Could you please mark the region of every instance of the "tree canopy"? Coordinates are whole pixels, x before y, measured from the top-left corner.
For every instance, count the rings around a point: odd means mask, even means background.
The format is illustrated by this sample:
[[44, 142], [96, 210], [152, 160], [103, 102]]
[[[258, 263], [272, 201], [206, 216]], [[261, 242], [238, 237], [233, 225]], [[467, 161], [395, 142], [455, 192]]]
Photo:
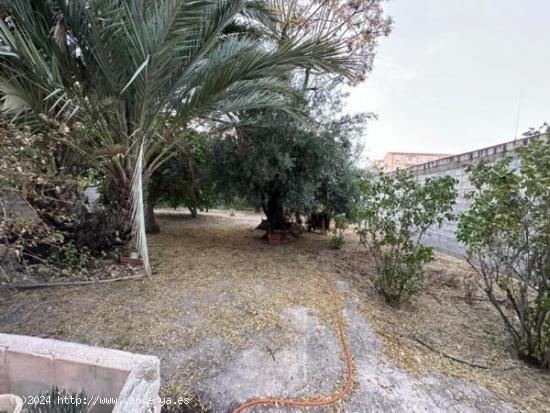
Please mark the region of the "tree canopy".
[[[542, 131], [532, 131], [527, 134], [533, 138], [529, 145], [518, 148], [520, 168], [515, 170], [509, 157], [490, 163], [484, 160], [472, 165], [468, 169], [473, 189], [467, 194], [471, 202], [470, 208], [460, 217], [457, 236], [465, 245], [469, 262], [479, 275], [488, 298], [498, 311], [515, 345], [519, 356], [546, 369], [550, 368], [550, 164], [550, 129], [545, 125]], [[505, 304], [498, 299], [500, 290], [504, 291], [512, 311], [507, 311]]]
[[197, 217], [197, 210], [211, 208], [215, 200], [214, 185], [210, 170], [211, 149], [209, 136], [204, 133], [199, 133], [193, 130], [187, 130], [185, 136], [181, 140], [181, 147], [177, 154], [160, 166], [153, 174], [148, 188], [150, 201], [152, 205], [164, 204], [176, 208], [183, 205], [189, 209], [193, 217]]
[[[178, 151], [179, 139], [158, 120], [170, 112], [182, 126], [200, 119], [218, 118], [251, 110], [268, 109], [294, 112], [293, 91], [285, 78], [296, 68], [333, 72], [350, 76], [356, 63], [346, 55], [346, 49], [338, 42], [326, 37], [313, 36], [306, 39], [290, 39], [283, 44], [275, 42], [265, 34], [274, 21], [273, 14], [262, 0], [169, 0], [135, 1], [131, 0], [55, 1], [6, 1], [4, 7], [10, 18], [9, 26], [4, 20], [0, 24], [0, 92], [2, 96], [2, 114], [34, 128], [42, 128], [44, 117], [55, 118], [67, 124], [67, 136], [65, 142], [80, 158], [101, 169], [110, 183], [106, 200], [118, 226], [112, 231], [129, 232], [131, 183], [141, 148], [143, 148], [143, 171], [137, 171], [146, 186], [152, 173]], [[235, 23], [258, 29], [255, 35], [230, 29]], [[144, 199], [145, 217], [153, 218], [145, 194]]]
[[273, 229], [278, 229], [284, 225], [283, 208], [307, 215], [321, 204], [323, 208], [336, 213], [349, 212], [349, 203], [354, 195], [356, 187], [353, 152], [354, 146], [349, 131], [344, 125], [348, 126], [362, 122], [362, 117], [347, 117], [340, 121], [325, 125], [320, 129], [307, 128], [284, 116], [272, 113], [263, 113], [264, 126], [248, 128], [233, 134], [226, 134], [222, 139], [213, 142], [213, 165], [220, 192], [229, 198], [236, 195], [244, 196], [253, 204], [263, 208]]
[[[353, 73], [352, 82], [358, 82], [363, 81], [372, 68], [376, 48], [379, 38], [390, 34], [392, 26], [392, 19], [384, 14], [383, 5], [384, 0], [268, 0], [277, 18], [277, 24], [273, 26], [273, 36], [283, 41], [296, 38], [329, 37], [338, 40], [358, 63]], [[306, 88], [312, 71], [307, 71], [304, 82]]]

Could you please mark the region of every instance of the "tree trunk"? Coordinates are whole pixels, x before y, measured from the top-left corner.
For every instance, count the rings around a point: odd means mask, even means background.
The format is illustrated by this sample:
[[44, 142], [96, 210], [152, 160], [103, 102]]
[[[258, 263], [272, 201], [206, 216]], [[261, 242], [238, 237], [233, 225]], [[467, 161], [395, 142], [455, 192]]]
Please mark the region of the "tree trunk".
[[[132, 174], [131, 165], [127, 162], [122, 162], [119, 168], [112, 168], [108, 184], [105, 202], [105, 210], [99, 210], [95, 212], [86, 214], [78, 228], [76, 241], [78, 246], [87, 246], [93, 250], [107, 249], [116, 244], [121, 244], [130, 240], [132, 232], [131, 178]], [[153, 212], [153, 206], [154, 200], [149, 199], [148, 186], [148, 177], [143, 176], [143, 193], [145, 226], [147, 232], [158, 232], [159, 228]]]
[[[132, 224], [131, 182], [127, 180], [112, 178], [109, 184], [107, 200], [108, 214], [112, 223], [113, 229], [123, 241], [129, 240], [131, 236]], [[143, 176], [143, 192], [144, 212], [145, 228], [147, 233], [156, 233], [161, 230], [156, 221], [154, 213], [154, 204], [150, 198], [148, 188], [149, 179]]]
[[283, 229], [285, 221], [284, 220], [284, 216], [281, 195], [277, 192], [270, 194], [267, 204], [267, 217], [269, 225], [269, 232], [271, 232]]
[[147, 233], [160, 233], [160, 228], [157, 222], [156, 223], [156, 218], [154, 212], [154, 203], [149, 195], [148, 184], [149, 180], [144, 180], [143, 184], [144, 186], [143, 190], [144, 206], [145, 229]]
[[192, 206], [188, 206], [189, 211], [190, 211], [192, 219], [193, 218], [197, 218], [198, 216], [197, 208]]
[[130, 183], [125, 180], [112, 177], [108, 185], [107, 196], [107, 208], [111, 229], [122, 240], [127, 240], [131, 237], [132, 223], [132, 219], [131, 190]]
[[75, 227], [75, 238], [77, 247], [87, 247], [91, 250], [97, 252], [110, 249], [115, 245], [119, 245], [129, 240], [131, 236], [131, 206], [129, 202], [130, 189], [124, 180], [111, 178], [107, 188], [105, 209], [99, 208], [92, 212], [88, 212], [84, 207]]

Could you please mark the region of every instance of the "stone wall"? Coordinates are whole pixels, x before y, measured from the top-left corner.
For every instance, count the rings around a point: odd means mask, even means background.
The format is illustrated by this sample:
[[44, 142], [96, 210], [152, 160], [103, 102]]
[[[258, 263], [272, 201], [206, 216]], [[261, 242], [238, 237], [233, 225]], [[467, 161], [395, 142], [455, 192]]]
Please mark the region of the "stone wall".
[[[493, 161], [506, 157], [512, 157], [512, 165], [515, 170], [519, 169], [519, 160], [517, 156], [516, 149], [521, 146], [527, 145], [532, 138], [525, 138], [453, 156], [408, 168], [416, 174], [418, 178], [424, 180], [425, 178], [449, 175], [458, 180], [457, 188], [458, 192], [458, 199], [453, 211], [457, 214], [461, 213], [468, 209], [469, 203], [465, 196], [472, 188], [471, 184], [465, 171], [465, 167], [482, 159]], [[463, 247], [456, 239], [457, 221], [449, 223], [445, 223], [441, 228], [433, 227], [426, 235], [424, 239], [426, 245], [432, 246], [438, 251], [461, 258], [465, 256], [465, 251]]]

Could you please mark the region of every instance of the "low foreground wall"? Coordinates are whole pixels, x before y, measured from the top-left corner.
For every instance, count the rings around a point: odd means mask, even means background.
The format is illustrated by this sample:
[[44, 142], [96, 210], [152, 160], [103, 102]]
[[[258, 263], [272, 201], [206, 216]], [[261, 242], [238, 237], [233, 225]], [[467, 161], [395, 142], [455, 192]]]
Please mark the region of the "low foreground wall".
[[[465, 167], [482, 159], [493, 161], [506, 157], [512, 157], [512, 167], [519, 170], [519, 160], [517, 156], [516, 149], [521, 146], [527, 145], [532, 138], [524, 138], [474, 151], [452, 156], [412, 167], [408, 169], [413, 171], [419, 179], [423, 180], [429, 177], [435, 177], [449, 175], [458, 180], [457, 188], [458, 194], [457, 202], [454, 208], [454, 213], [458, 215], [468, 209], [470, 205], [469, 200], [464, 196], [473, 189], [465, 170]], [[434, 227], [425, 235], [424, 242], [427, 245], [432, 246], [438, 251], [461, 258], [465, 256], [465, 252], [464, 248], [456, 239], [457, 221], [449, 223], [445, 223], [441, 228]]]
[[89, 411], [95, 413], [111, 412], [116, 413], [131, 413], [160, 412], [160, 402], [158, 395], [160, 385], [159, 358], [49, 339], [43, 339], [26, 336], [0, 334], [0, 394], [11, 393], [26, 399], [48, 393], [56, 386], [70, 394], [84, 392], [86, 400], [80, 401], [89, 407]]

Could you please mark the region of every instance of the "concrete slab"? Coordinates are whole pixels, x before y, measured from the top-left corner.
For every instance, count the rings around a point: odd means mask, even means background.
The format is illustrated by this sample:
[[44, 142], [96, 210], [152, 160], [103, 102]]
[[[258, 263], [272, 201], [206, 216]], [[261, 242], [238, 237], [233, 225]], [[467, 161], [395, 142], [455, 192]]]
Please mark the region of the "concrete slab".
[[157, 357], [134, 354], [126, 352], [49, 339], [15, 335], [0, 334], [0, 393], [11, 393], [26, 397], [35, 396], [49, 392], [55, 386], [71, 393], [84, 391], [91, 412], [135, 413], [160, 412], [160, 400], [158, 396], [160, 385], [159, 361]]
[[[258, 337], [254, 346], [242, 351], [235, 351], [219, 338], [210, 338], [189, 350], [178, 354], [166, 362], [182, 366], [191, 361], [205, 368], [206, 375], [194, 385], [193, 391], [212, 403], [213, 412], [229, 412], [239, 404], [257, 397], [271, 396], [296, 399], [325, 397], [336, 392], [341, 388], [346, 371], [338, 335], [320, 323], [311, 311], [303, 307], [293, 307], [284, 311], [281, 317], [291, 321], [298, 333], [298, 339], [275, 352], [270, 351], [264, 344], [269, 342], [269, 337]], [[420, 378], [411, 377], [385, 357], [382, 343], [357, 307], [357, 298], [350, 297], [345, 305], [344, 314], [346, 325], [346, 335], [354, 361], [355, 371], [355, 382], [351, 393], [339, 407], [340, 411], [351, 413], [382, 412], [517, 412], [514, 407], [480, 386], [436, 373]], [[249, 412], [299, 412], [303, 410], [289, 408], [256, 407]], [[338, 281], [337, 286], [349, 297], [349, 290], [346, 283]], [[323, 412], [327, 409], [310, 409], [311, 412]]]

